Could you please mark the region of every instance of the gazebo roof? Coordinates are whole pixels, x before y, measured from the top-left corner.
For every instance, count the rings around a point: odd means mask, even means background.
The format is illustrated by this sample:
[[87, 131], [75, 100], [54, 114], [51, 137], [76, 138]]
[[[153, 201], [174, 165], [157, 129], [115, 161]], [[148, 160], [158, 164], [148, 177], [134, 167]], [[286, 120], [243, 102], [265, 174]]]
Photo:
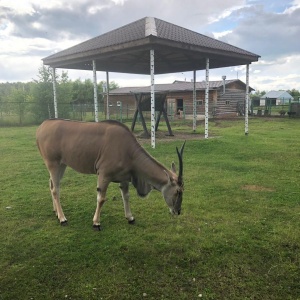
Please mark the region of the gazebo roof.
[[146, 17], [139, 20], [91, 39], [67, 49], [47, 57], [43, 59], [44, 64], [57, 68], [92, 70], [92, 61], [96, 60], [97, 71], [102, 71], [126, 73], [141, 74], [150, 74], [150, 58], [149, 49], [155, 49], [155, 74], [159, 74], [197, 70], [202, 70], [206, 68], [205, 62], [208, 57], [210, 60], [210, 68], [217, 68], [240, 65], [250, 64], [258, 60], [260, 56], [245, 50], [198, 33], [153, 17]]

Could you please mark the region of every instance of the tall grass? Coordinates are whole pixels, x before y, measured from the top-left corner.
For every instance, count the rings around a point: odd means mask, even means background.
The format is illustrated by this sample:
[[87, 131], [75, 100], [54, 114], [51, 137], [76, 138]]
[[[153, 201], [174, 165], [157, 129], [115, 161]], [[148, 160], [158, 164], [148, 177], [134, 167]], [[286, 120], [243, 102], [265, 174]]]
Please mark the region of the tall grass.
[[[281, 119], [251, 119], [249, 137], [243, 134], [243, 121], [226, 121], [210, 122], [210, 135], [214, 138], [188, 140], [184, 155], [184, 171], [185, 187], [182, 216], [171, 217], [161, 195], [154, 190], [147, 199], [139, 199], [131, 187], [131, 207], [137, 223], [133, 226], [128, 225], [124, 217], [122, 201], [117, 185], [111, 184], [108, 193], [108, 201], [104, 206], [101, 220], [104, 231], [96, 232], [91, 229], [96, 197], [96, 176], [79, 174], [67, 168], [62, 184], [61, 197], [63, 208], [70, 225], [62, 228], [53, 214], [48, 185], [48, 174], [35, 145], [35, 127], [19, 128], [0, 128], [0, 184], [1, 188], [0, 205], [0, 299], [299, 299], [300, 291], [300, 209], [299, 205], [300, 183], [300, 133], [299, 120]], [[172, 160], [177, 161], [175, 147], [181, 145], [181, 141], [176, 141], [176, 130], [174, 141], [157, 141], [156, 150], [151, 149], [149, 142], [143, 142], [144, 147], [155, 157], [169, 167]]]

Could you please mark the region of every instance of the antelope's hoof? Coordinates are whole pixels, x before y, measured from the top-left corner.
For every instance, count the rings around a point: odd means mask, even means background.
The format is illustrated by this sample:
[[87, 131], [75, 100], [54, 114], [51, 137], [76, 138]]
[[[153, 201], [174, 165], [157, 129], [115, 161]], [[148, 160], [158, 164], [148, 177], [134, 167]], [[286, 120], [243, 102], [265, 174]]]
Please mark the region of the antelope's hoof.
[[131, 219], [133, 220], [128, 220], [128, 223], [132, 225], [135, 224], [135, 219]]
[[66, 220], [61, 222], [60, 221], [61, 226], [67, 226], [68, 225], [68, 221]]
[[101, 231], [102, 229], [101, 225], [95, 225], [94, 223], [93, 228], [95, 231]]

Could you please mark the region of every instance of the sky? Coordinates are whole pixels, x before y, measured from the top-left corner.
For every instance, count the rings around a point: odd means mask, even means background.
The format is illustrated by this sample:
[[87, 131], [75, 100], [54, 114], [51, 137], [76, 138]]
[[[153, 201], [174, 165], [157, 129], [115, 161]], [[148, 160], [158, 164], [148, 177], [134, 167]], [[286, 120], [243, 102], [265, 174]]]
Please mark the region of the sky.
[[[283, 90], [300, 89], [300, 0], [183, 0], [46, 0], [0, 0], [0, 82], [27, 82], [37, 78], [38, 70], [42, 65], [42, 59], [52, 54], [145, 17], [154, 17], [214, 38], [225, 42], [261, 56], [258, 62], [250, 64], [250, 86], [258, 91]], [[118, 73], [109, 73], [110, 81], [116, 82], [120, 87], [133, 86], [150, 86], [150, 76]], [[210, 70], [210, 80], [221, 80], [223, 75], [228, 79], [239, 79], [246, 82], [245, 66], [214, 69]], [[175, 80], [185, 80], [190, 81], [193, 77], [192, 72], [159, 75], [155, 76], [155, 83], [171, 83]], [[92, 72], [77, 70], [67, 70], [70, 79], [93, 79]], [[97, 72], [97, 81], [106, 80], [106, 72]], [[197, 81], [205, 80], [205, 71], [197, 71]], [[58, 69], [58, 75], [63, 70]]]

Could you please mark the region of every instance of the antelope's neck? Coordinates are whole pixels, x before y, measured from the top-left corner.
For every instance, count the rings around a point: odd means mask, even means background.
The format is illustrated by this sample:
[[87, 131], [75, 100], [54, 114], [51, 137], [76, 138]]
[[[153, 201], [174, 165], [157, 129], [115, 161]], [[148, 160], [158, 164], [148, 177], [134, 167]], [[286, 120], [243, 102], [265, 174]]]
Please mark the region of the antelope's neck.
[[156, 189], [160, 191], [161, 191], [162, 188], [168, 181], [165, 171], [169, 172], [167, 171], [169, 170], [147, 153], [143, 151], [140, 151], [136, 157], [134, 159], [134, 168], [137, 175], [138, 176], [140, 176], [144, 177], [145, 181], [150, 184]]

